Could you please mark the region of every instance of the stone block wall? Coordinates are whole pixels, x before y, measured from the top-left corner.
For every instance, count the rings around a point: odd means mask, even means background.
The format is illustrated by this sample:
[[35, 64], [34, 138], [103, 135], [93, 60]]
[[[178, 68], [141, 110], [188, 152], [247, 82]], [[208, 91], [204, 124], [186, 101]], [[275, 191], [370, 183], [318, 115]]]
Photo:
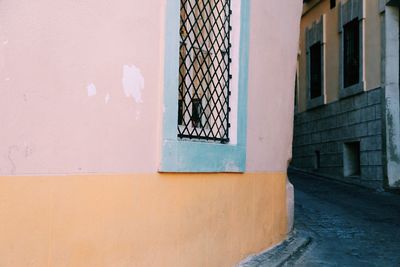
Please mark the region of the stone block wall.
[[[306, 171], [324, 175], [351, 183], [360, 184], [369, 187], [380, 189], [383, 187], [384, 176], [383, 149], [383, 122], [382, 89], [378, 88], [306, 111], [295, 115], [294, 126], [294, 134], [292, 167]], [[344, 174], [344, 159], [343, 161], [344, 145], [346, 142], [360, 142], [360, 175], [345, 177]], [[317, 162], [319, 156], [319, 165]]]

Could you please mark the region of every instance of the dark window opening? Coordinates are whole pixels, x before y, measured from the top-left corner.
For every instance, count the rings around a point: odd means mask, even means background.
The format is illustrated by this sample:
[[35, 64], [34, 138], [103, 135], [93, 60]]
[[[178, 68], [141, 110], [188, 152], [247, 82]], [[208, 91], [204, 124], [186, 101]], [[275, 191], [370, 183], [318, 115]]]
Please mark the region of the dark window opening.
[[336, 0], [330, 0], [330, 8], [332, 9], [336, 7]]
[[360, 50], [359, 47], [360, 42], [359, 37], [359, 20], [356, 18], [344, 26], [344, 55], [343, 53], [344, 59], [343, 58], [344, 64], [343, 72], [344, 80], [344, 86], [345, 88], [353, 85], [359, 83]]
[[191, 117], [192, 127], [202, 127], [201, 119], [201, 115], [203, 112], [202, 104], [200, 99], [192, 99], [192, 110]]
[[183, 102], [182, 100], [178, 100], [178, 125], [182, 125], [183, 123]]
[[229, 85], [232, 78], [230, 71], [231, 58], [230, 53], [231, 48], [230, 37], [231, 28], [230, 19], [232, 12], [230, 8], [230, 0], [180, 0], [181, 4], [180, 17], [180, 37], [179, 78], [179, 85], [178, 134], [179, 138], [199, 139], [229, 143], [229, 115], [230, 109], [229, 102], [230, 90]]
[[321, 162], [320, 151], [315, 151], [315, 156], [314, 169], [316, 169], [316, 170], [320, 169], [321, 165]]
[[322, 59], [321, 61], [322, 53], [321, 44], [322, 43], [318, 42], [316, 43], [310, 47], [310, 97], [311, 99], [322, 96]]
[[361, 175], [361, 171], [360, 150], [360, 143], [359, 141], [357, 142], [353, 142], [345, 143], [344, 146], [343, 160], [344, 166], [344, 175], [345, 177], [354, 176], [359, 176]]

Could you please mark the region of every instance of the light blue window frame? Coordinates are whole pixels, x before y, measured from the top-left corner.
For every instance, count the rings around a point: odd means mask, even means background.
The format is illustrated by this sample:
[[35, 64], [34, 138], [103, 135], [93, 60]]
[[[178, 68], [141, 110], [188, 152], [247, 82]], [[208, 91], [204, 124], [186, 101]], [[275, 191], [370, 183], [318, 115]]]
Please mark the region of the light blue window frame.
[[181, 140], [177, 137], [178, 105], [179, 65], [179, 48], [180, 36], [179, 32], [180, 20], [180, 0], [167, 0], [166, 11], [165, 46], [163, 108], [163, 117], [162, 146], [159, 172], [244, 172], [246, 164], [247, 98], [248, 75], [249, 45], [250, 0], [241, 0], [240, 17], [240, 33], [239, 54], [238, 71], [239, 75], [238, 88], [231, 88], [238, 91], [237, 116], [237, 140], [236, 144], [222, 144], [213, 142]]

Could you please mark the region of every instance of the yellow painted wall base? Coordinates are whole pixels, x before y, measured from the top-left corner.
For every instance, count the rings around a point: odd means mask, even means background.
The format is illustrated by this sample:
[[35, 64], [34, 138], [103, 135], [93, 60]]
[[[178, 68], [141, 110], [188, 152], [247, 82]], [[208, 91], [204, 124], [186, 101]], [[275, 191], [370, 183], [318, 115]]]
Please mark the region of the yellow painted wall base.
[[82, 266], [192, 266], [232, 266], [250, 254], [258, 252], [280, 241], [286, 234], [286, 173], [263, 174], [151, 174], [38, 177], [0, 177], [0, 266], [71, 266], [75, 267]]

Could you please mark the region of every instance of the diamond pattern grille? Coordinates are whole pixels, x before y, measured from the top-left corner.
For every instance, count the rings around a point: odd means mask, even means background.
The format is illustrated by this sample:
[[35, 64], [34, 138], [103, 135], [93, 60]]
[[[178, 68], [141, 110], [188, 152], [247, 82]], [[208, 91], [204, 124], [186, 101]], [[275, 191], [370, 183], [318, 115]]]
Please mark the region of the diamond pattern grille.
[[183, 138], [210, 140], [225, 143], [229, 142], [229, 114], [230, 110], [229, 103], [230, 92], [229, 87], [231, 77], [230, 70], [231, 59], [230, 54], [231, 45], [230, 40], [230, 19], [232, 12], [230, 8], [230, 0], [181, 0], [180, 46], [179, 79], [178, 137]]

